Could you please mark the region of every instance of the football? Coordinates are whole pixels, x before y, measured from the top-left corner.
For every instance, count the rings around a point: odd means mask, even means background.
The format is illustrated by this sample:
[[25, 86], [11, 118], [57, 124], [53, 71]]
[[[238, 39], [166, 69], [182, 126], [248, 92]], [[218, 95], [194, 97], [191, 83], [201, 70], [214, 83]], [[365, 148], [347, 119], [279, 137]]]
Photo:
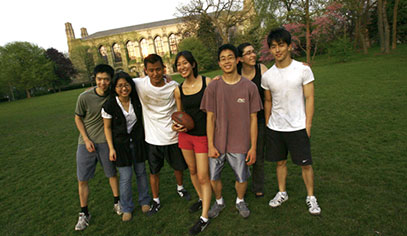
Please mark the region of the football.
[[191, 116], [186, 113], [181, 111], [176, 111], [178, 112], [174, 112], [171, 117], [173, 121], [174, 121], [179, 124], [184, 126], [185, 127], [189, 130], [192, 130], [194, 127], [194, 122]]

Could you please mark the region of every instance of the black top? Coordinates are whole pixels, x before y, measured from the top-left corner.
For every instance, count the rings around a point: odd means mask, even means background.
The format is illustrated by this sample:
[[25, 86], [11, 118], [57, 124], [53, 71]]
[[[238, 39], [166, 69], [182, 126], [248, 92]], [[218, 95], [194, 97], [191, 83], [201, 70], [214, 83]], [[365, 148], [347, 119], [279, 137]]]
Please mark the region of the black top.
[[[255, 83], [257, 87], [261, 98], [262, 104], [264, 104], [264, 90], [261, 86], [261, 79], [262, 75], [261, 72], [261, 68], [260, 64], [256, 64], [255, 66], [256, 72], [254, 77], [252, 80], [253, 83]], [[260, 110], [257, 114], [258, 122], [265, 123], [265, 119], [264, 110]]]
[[182, 82], [179, 86], [181, 96], [181, 100], [184, 111], [191, 116], [194, 122], [194, 129], [188, 131], [187, 133], [191, 135], [198, 136], [206, 136], [206, 113], [201, 110], [200, 111], [200, 106], [202, 98], [204, 94], [204, 91], [206, 87], [206, 77], [202, 75], [202, 86], [201, 90], [197, 93], [190, 95], [185, 95], [183, 92], [182, 87], [183, 83]]
[[[103, 106], [103, 110], [112, 116], [112, 124], [111, 122], [113, 144], [116, 151], [116, 160], [115, 164], [119, 167], [128, 166], [132, 165], [133, 161], [140, 162], [144, 162], [146, 159], [146, 149], [144, 132], [142, 116], [142, 110], [140, 102], [138, 97], [130, 99], [132, 104], [137, 118], [137, 122], [134, 125], [131, 132], [127, 134], [127, 125], [125, 117], [120, 107], [117, 103], [116, 98], [113, 96], [107, 100]], [[130, 147], [130, 143], [134, 144], [135, 154], [135, 158], [131, 154]]]

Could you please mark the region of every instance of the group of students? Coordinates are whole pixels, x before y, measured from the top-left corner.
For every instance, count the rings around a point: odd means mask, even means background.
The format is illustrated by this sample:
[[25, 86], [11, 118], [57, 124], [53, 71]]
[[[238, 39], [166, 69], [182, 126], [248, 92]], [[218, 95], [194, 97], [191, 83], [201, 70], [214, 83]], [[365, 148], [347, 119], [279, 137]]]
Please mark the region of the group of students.
[[[179, 85], [165, 75], [165, 67], [161, 57], [155, 54], [148, 55], [144, 60], [146, 77], [133, 79], [125, 72], [115, 73], [111, 67], [103, 64], [96, 66], [94, 72], [96, 87], [79, 95], [75, 112], [75, 123], [80, 133], [77, 152], [77, 175], [81, 210], [75, 230], [84, 230], [89, 224], [90, 216], [87, 205], [89, 192], [88, 182], [94, 175], [96, 163], [100, 162], [109, 181], [114, 198], [114, 210], [125, 221], [131, 220], [135, 208], [132, 197], [132, 181], [133, 169], [136, 175], [138, 198], [141, 209], [148, 217], [160, 212], [161, 204], [159, 196], [160, 172], [165, 159], [174, 171], [177, 185], [176, 190], [180, 197], [190, 201], [191, 196], [183, 186], [183, 170], [189, 169], [191, 180], [199, 199], [189, 207], [190, 212], [202, 211], [200, 218], [188, 231], [192, 236], [204, 230], [211, 220], [218, 216], [226, 205], [222, 195], [221, 173], [227, 160], [235, 175], [236, 208], [242, 217], [247, 218], [251, 213], [244, 199], [250, 176], [249, 166], [253, 165], [253, 191], [256, 197], [264, 197], [264, 159], [277, 163], [276, 168], [279, 191], [269, 203], [270, 207], [277, 207], [287, 200], [286, 183], [287, 169], [286, 164], [288, 151], [294, 163], [302, 167], [302, 173], [307, 192], [306, 203], [311, 214], [318, 215], [321, 211], [313, 192], [313, 173], [309, 139], [314, 109], [314, 78], [310, 67], [291, 58], [291, 34], [281, 27], [270, 31], [267, 41], [276, 64], [270, 69], [256, 61], [256, 53], [252, 44], [244, 43], [237, 48], [230, 44], [222, 45], [218, 51], [218, 62], [223, 74], [212, 79], [198, 74], [198, 64], [189, 50], [179, 52], [175, 59], [175, 67], [185, 81]], [[170, 116], [176, 111], [184, 111], [192, 117], [195, 125], [192, 130], [174, 122]], [[152, 200], [149, 196], [145, 159], [149, 163]], [[210, 207], [212, 191], [216, 198]], [[121, 178], [117, 180], [116, 167]]]

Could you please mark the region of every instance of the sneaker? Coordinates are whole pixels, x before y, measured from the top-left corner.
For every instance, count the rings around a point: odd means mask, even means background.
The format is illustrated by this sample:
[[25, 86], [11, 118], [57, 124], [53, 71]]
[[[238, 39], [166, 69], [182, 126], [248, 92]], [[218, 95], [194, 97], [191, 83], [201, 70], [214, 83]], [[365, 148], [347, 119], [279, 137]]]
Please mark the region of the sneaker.
[[198, 233], [203, 231], [209, 224], [210, 221], [204, 222], [200, 217], [199, 219], [196, 224], [195, 224], [189, 229], [189, 233], [190, 235], [194, 235], [198, 234]]
[[200, 200], [190, 206], [189, 211], [191, 213], [197, 212], [198, 210], [202, 209], [202, 201]]
[[132, 213], [128, 212], [124, 212], [122, 217], [122, 221], [130, 221], [132, 218]]
[[285, 194], [281, 192], [278, 192], [272, 200], [270, 200], [269, 205], [272, 207], [277, 207], [279, 206], [284, 202], [288, 200], [288, 195], [286, 192]]
[[208, 217], [210, 218], [214, 218], [218, 216], [221, 211], [225, 208], [225, 204], [218, 204], [215, 200], [215, 202], [212, 206], [208, 212]]
[[161, 205], [153, 200], [149, 210], [146, 214], [148, 215], [146, 216], [151, 216], [157, 213], [160, 209]]
[[86, 216], [85, 213], [81, 212], [79, 214], [79, 218], [77, 223], [75, 227], [75, 230], [80, 231], [86, 229], [89, 225], [89, 223], [91, 216], [92, 215]]
[[123, 214], [122, 209], [120, 204], [120, 200], [118, 203], [114, 204], [114, 209], [113, 207], [114, 213], [115, 211], [117, 215], [122, 215]]
[[310, 213], [310, 214], [315, 215], [320, 215], [321, 211], [321, 209], [318, 204], [317, 200], [315, 196], [307, 196], [306, 201], [307, 207], [308, 205], [308, 209]]
[[190, 195], [184, 187], [183, 189], [179, 190], [177, 190], [177, 192], [181, 198], [183, 198], [187, 200], [188, 202], [191, 198], [191, 197]]
[[245, 202], [243, 201], [241, 202], [237, 204], [236, 203], [236, 208], [239, 212], [239, 213], [243, 218], [247, 218], [250, 214], [250, 211], [247, 206], [249, 205]]
[[148, 205], [143, 205], [142, 204], [141, 209], [143, 213], [147, 213], [150, 209], [150, 206]]

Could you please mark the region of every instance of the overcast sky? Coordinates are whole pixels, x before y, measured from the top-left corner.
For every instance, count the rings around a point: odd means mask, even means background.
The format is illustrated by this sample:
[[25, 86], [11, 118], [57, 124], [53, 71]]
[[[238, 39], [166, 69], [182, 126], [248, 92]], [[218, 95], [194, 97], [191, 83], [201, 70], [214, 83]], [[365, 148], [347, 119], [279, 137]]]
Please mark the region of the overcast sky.
[[68, 51], [65, 29], [65, 23], [70, 22], [74, 29], [76, 38], [80, 38], [80, 28], [86, 27], [89, 35], [99, 31], [163, 20], [174, 18], [177, 12], [176, 8], [181, 4], [186, 4], [189, 0], [109, 0], [71, 0], [67, 1], [63, 0], [6, 0], [1, 3], [2, 11], [0, 15], [0, 46], [15, 41], [28, 41], [46, 49], [52, 47], [62, 52]]

